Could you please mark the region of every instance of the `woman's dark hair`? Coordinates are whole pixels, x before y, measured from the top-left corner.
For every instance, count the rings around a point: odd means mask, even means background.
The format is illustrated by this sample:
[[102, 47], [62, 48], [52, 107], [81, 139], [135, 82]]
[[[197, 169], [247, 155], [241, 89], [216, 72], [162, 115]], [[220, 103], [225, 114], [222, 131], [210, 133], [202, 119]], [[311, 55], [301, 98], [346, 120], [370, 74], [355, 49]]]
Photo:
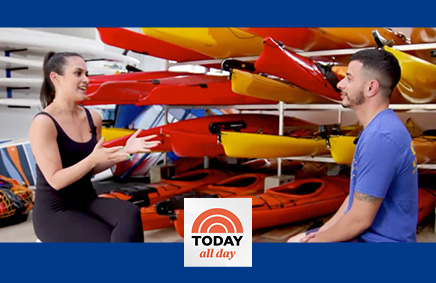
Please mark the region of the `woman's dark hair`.
[[72, 52], [61, 52], [57, 53], [50, 51], [45, 56], [43, 66], [43, 76], [44, 76], [42, 85], [40, 93], [40, 99], [43, 109], [47, 106], [52, 103], [55, 97], [55, 88], [50, 78], [50, 73], [53, 72], [63, 76], [66, 63], [67, 63], [66, 58], [69, 57], [79, 57], [83, 59], [82, 55]]

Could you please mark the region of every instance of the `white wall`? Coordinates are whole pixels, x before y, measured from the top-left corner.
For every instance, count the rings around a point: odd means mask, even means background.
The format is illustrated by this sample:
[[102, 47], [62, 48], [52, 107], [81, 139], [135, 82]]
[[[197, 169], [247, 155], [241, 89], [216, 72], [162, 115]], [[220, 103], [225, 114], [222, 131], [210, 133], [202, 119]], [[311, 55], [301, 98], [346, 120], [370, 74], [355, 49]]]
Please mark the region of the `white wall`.
[[0, 140], [9, 139], [18, 139], [27, 138], [28, 134], [28, 130], [34, 115], [40, 111], [38, 107], [33, 107], [29, 109], [13, 108], [9, 108], [3, 105], [0, 105]]

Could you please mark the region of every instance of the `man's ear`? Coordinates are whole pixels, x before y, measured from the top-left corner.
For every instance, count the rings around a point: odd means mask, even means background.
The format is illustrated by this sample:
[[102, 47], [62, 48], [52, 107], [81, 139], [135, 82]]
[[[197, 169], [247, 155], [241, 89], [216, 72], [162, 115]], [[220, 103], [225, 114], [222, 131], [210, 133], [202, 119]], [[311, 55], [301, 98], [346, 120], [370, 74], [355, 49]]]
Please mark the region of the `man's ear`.
[[372, 80], [370, 80], [367, 85], [367, 89], [368, 97], [371, 97], [375, 95], [379, 92], [380, 85], [378, 81], [374, 79]]

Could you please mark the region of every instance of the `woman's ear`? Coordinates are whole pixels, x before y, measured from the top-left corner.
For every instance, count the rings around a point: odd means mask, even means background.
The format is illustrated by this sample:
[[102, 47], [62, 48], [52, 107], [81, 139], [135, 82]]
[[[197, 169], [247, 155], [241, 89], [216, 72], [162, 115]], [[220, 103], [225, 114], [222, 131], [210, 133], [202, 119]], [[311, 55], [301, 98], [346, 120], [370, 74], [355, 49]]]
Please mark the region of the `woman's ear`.
[[58, 81], [59, 75], [55, 72], [51, 72], [49, 75], [50, 80], [53, 82], [54, 85], [56, 81], [57, 83]]

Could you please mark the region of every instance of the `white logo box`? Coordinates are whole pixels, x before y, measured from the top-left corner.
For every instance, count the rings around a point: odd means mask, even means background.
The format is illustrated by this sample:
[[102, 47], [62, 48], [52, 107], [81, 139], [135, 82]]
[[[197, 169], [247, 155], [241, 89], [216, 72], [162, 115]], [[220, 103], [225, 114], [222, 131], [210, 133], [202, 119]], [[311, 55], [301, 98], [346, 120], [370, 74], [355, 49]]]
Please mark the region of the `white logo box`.
[[184, 198], [184, 267], [252, 267], [252, 202], [251, 198]]

